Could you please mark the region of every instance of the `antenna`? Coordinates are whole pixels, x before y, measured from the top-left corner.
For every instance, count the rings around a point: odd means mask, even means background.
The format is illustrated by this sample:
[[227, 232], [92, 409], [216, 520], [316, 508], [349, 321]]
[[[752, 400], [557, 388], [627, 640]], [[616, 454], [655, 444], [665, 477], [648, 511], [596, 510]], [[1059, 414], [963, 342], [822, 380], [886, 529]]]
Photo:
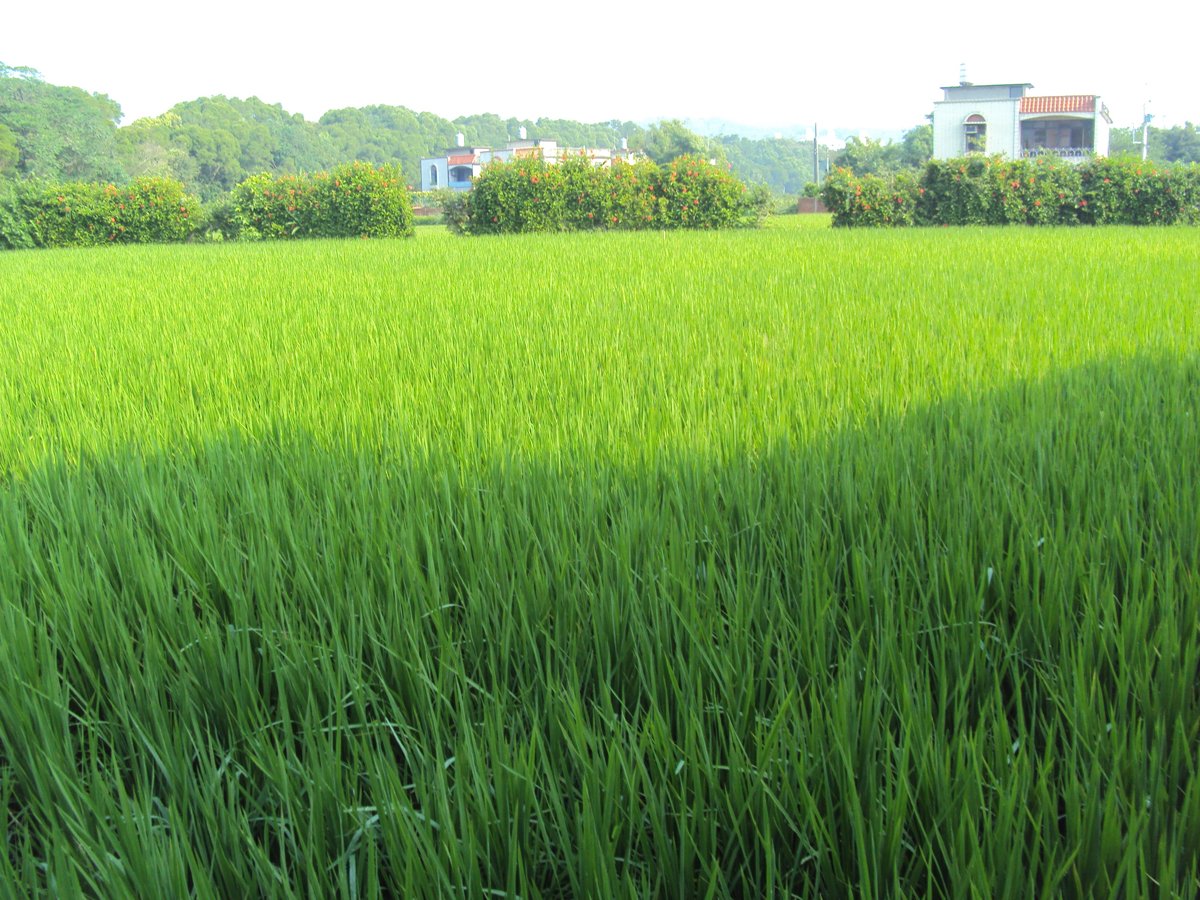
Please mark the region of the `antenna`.
[[960, 63], [959, 80], [960, 86], [966, 86], [971, 83], [967, 80], [967, 67], [965, 62]]

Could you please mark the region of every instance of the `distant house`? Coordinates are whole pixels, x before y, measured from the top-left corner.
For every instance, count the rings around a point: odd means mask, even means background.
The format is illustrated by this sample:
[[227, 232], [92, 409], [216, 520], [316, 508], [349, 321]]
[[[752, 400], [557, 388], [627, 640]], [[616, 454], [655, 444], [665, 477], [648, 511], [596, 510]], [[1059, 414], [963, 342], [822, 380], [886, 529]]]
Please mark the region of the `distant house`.
[[557, 141], [544, 139], [526, 139], [510, 142], [502, 149], [465, 146], [463, 135], [459, 134], [457, 146], [448, 150], [444, 156], [424, 158], [420, 162], [422, 191], [444, 188], [459, 191], [469, 190], [472, 182], [489, 162], [525, 158], [539, 158], [550, 164], [555, 164], [567, 157], [585, 156], [596, 167], [608, 167], [616, 158], [631, 162], [641, 158], [641, 154], [624, 146], [620, 149], [559, 147]]
[[1098, 95], [1029, 96], [1027, 92], [1033, 86], [1027, 83], [978, 85], [965, 82], [942, 88], [945, 98], [933, 105], [934, 158], [951, 158], [973, 153], [1000, 154], [1013, 159], [1051, 156], [1072, 160], [1108, 155], [1110, 114]]

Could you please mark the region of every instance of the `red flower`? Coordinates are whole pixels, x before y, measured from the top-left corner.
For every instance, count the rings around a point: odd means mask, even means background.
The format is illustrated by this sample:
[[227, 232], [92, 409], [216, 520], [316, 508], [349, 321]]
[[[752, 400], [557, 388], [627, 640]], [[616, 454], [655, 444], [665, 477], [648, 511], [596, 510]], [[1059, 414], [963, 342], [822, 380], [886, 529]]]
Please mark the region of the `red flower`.
[[1082, 207], [1086, 207], [1087, 203], [1086, 199], [1081, 199], [1080, 202], [1080, 206]]

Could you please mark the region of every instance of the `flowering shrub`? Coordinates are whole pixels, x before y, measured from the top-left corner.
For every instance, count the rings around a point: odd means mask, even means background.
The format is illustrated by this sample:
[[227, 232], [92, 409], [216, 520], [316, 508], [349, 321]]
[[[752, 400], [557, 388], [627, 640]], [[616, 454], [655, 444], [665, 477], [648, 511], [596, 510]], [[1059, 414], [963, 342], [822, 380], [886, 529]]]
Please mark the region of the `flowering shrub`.
[[277, 175], [263, 174], [249, 177], [232, 191], [232, 213], [230, 218], [237, 236], [243, 239], [282, 239], [328, 237], [386, 237], [409, 236], [413, 233], [413, 216], [409, 192], [396, 166], [375, 166], [355, 162], [310, 175]]
[[838, 227], [851, 225], [860, 226], [905, 226], [914, 224], [917, 193], [912, 179], [898, 176], [888, 179], [876, 175], [856, 176], [847, 168], [838, 168], [828, 176], [822, 189], [821, 199], [834, 214], [834, 225]]
[[1088, 165], [1081, 174], [1083, 199], [1087, 202], [1079, 219], [1090, 224], [1126, 223], [1131, 224], [1168, 224], [1200, 222], [1200, 166], [1180, 166], [1160, 169], [1149, 163], [1135, 159], [1097, 159]]
[[833, 213], [835, 226], [952, 225], [1161, 224], [1200, 222], [1200, 165], [1162, 169], [1134, 160], [1094, 159], [1077, 166], [1048, 156], [1026, 161], [974, 156], [965, 158], [929, 161], [918, 180], [904, 174], [885, 179], [874, 176], [857, 177], [847, 170], [837, 169], [823, 184], [821, 197]]
[[122, 188], [109, 184], [70, 182], [56, 184], [34, 183], [22, 189], [18, 203], [20, 212], [26, 221], [29, 242], [38, 247], [88, 246], [114, 243], [150, 243], [183, 241], [199, 227], [200, 204], [197, 198], [187, 195], [179, 182], [164, 178], [141, 178]]
[[766, 209], [765, 197], [758, 191], [748, 191], [744, 185], [726, 171], [698, 157], [681, 157], [661, 168], [648, 160], [631, 165], [618, 160], [607, 168], [596, 167], [580, 156], [553, 165], [536, 158], [489, 163], [464, 199], [447, 207], [447, 222], [459, 233], [483, 234], [602, 229], [647, 229], [744, 227], [759, 224]]
[[1074, 224], [1080, 200], [1078, 167], [1049, 157], [1041, 157], [1034, 160], [1009, 160], [997, 157], [975, 157], [929, 161], [918, 182], [918, 224], [949, 225]]

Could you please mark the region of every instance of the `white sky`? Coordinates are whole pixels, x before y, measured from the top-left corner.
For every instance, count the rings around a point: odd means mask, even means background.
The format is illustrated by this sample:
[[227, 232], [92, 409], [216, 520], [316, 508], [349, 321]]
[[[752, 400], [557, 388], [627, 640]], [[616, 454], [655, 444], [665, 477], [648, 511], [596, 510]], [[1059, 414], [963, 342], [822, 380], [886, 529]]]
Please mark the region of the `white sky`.
[[1200, 122], [1200, 88], [1195, 42], [1200, 29], [1200, 3], [1169, 0], [1150, 9], [1059, 2], [968, 5], [968, 0], [921, 5], [869, 0], [851, 4], [748, 1], [716, 5], [650, 0], [620, 4], [570, 0], [557, 2], [359, 3], [320, 4], [213, 0], [198, 3], [74, 0], [11, 1], [0, 15], [0, 62], [37, 68], [48, 81], [106, 93], [121, 104], [128, 122], [202, 95], [255, 96], [315, 120], [327, 109], [384, 102], [449, 117], [484, 112], [523, 118], [558, 117], [588, 121], [702, 118], [763, 127], [803, 124], [871, 129], [904, 129], [922, 123], [942, 85], [956, 83], [961, 61], [973, 82], [1033, 82], [1035, 93], [1101, 93], [1118, 126], [1140, 122], [1145, 98], [1159, 125]]

